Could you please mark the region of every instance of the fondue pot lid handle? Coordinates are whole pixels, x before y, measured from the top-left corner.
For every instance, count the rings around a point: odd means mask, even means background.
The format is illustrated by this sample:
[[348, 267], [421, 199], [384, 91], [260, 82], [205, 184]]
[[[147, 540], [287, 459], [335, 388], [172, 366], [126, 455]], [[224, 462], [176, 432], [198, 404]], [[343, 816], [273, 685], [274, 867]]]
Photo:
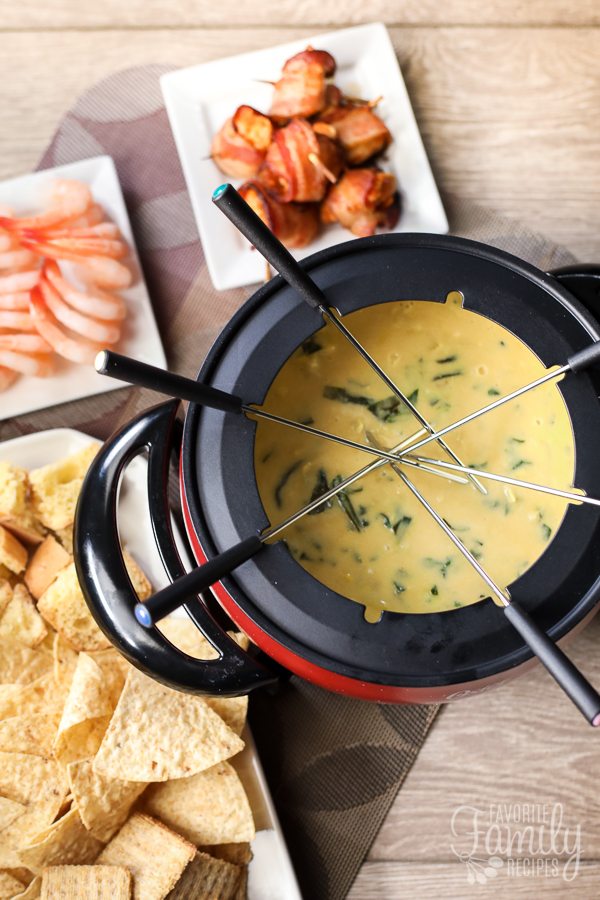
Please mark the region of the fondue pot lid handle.
[[186, 574], [173, 537], [168, 494], [168, 478], [178, 402], [169, 401], [144, 412], [110, 438], [101, 449], [91, 465], [81, 490], [76, 513], [74, 542], [76, 567], [84, 596], [92, 614], [105, 635], [132, 664], [169, 687], [194, 693], [236, 696], [276, 680], [276, 675], [240, 647], [219, 624], [210, 609], [208, 595], [191, 595], [184, 607], [191, 619], [190, 628], [197, 627], [219, 655], [216, 659], [202, 660], [191, 657], [171, 644], [156, 627], [149, 629], [140, 625], [133, 614], [138, 599], [127, 573], [119, 540], [118, 523], [118, 496], [122, 476], [130, 462], [144, 450], [148, 451], [148, 501], [153, 532], [164, 567], [172, 582]]

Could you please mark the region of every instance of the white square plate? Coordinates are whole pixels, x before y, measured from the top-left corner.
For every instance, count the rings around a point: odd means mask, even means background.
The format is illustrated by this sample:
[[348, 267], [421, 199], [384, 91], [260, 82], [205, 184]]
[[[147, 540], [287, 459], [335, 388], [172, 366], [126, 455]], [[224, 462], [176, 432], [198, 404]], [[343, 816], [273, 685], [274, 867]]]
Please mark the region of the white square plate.
[[[130, 249], [129, 261], [135, 274], [132, 287], [118, 293], [125, 299], [127, 310], [122, 336], [115, 350], [164, 368], [166, 360], [135, 246], [132, 232], [114, 162], [110, 156], [99, 156], [93, 158], [37, 172], [0, 182], [0, 204], [7, 205], [19, 214], [39, 209], [45, 188], [54, 178], [77, 179], [89, 185], [97, 202], [103, 207], [109, 219], [117, 224]], [[92, 366], [78, 365], [56, 357], [56, 372], [45, 379], [21, 376], [6, 390], [0, 394], [0, 420], [70, 401], [122, 388], [123, 384], [96, 373]], [[68, 272], [66, 263], [62, 268]]]
[[[421, 139], [416, 121], [388, 32], [383, 24], [375, 23], [333, 32], [270, 48], [171, 72], [161, 76], [161, 86], [211, 278], [215, 287], [220, 290], [262, 281], [265, 273], [264, 261], [212, 204], [211, 196], [215, 188], [227, 179], [209, 157], [212, 137], [240, 104], [248, 104], [262, 111], [269, 111], [273, 87], [258, 80], [276, 81], [285, 61], [308, 45], [329, 51], [338, 62], [334, 82], [347, 94], [369, 98], [384, 97], [376, 109], [393, 135], [393, 141], [385, 156], [383, 168], [396, 174], [402, 195], [403, 207], [395, 232], [448, 232], [448, 223]], [[307, 247], [292, 252], [297, 259], [355, 237], [347, 230], [336, 225], [325, 227], [320, 236]]]
[[[257, 832], [251, 846], [253, 857], [249, 867], [248, 900], [302, 900], [283, 835], [249, 728], [246, 726], [243, 736], [246, 745], [243, 752], [231, 760], [247, 792], [254, 816]], [[147, 465], [144, 457], [137, 457], [127, 468], [120, 487], [119, 502], [119, 530], [121, 541], [147, 574], [155, 589], [159, 589], [168, 583], [153, 537], [147, 498]], [[0, 443], [0, 460], [15, 463], [28, 470], [55, 462], [82, 449], [95, 439], [77, 430], [62, 428], [35, 433]], [[181, 557], [191, 568], [192, 564], [179, 537], [178, 546]], [[172, 524], [177, 537], [177, 526], [173, 520]], [[190, 621], [190, 628], [196, 627]]]

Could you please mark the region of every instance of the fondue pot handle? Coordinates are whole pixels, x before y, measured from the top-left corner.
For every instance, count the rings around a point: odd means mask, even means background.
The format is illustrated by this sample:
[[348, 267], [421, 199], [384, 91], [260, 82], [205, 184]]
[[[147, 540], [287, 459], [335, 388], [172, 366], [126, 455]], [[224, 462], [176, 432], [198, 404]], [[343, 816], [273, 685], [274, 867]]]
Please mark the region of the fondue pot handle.
[[190, 595], [184, 607], [192, 621], [189, 627], [197, 627], [219, 655], [217, 659], [199, 660], [174, 647], [157, 628], [145, 628], [137, 622], [133, 611], [138, 599], [127, 572], [119, 540], [118, 523], [118, 500], [121, 478], [130, 462], [144, 450], [148, 451], [148, 499], [152, 528], [162, 562], [171, 582], [180, 579], [185, 573], [173, 536], [168, 495], [168, 481], [172, 440], [179, 402], [169, 401], [144, 412], [107, 441], [94, 459], [84, 481], [77, 506], [74, 539], [76, 568], [84, 596], [92, 614], [105, 635], [133, 665], [170, 687], [192, 693], [237, 696], [276, 680], [276, 675], [247, 653], [221, 628], [209, 608], [207, 595]]
[[555, 278], [571, 293], [600, 321], [600, 264], [575, 264], [553, 270], [549, 274]]

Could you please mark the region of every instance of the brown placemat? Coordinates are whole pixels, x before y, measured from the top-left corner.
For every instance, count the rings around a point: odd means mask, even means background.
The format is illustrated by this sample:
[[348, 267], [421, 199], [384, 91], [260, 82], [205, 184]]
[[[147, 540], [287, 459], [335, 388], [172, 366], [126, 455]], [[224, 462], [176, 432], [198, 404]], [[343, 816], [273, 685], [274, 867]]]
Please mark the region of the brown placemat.
[[[252, 727], [306, 900], [340, 900], [345, 897], [437, 713], [438, 707], [393, 707], [339, 697], [294, 678], [274, 689], [253, 696], [251, 706]], [[38, 166], [45, 168], [107, 153], [115, 160], [154, 309], [171, 369], [194, 376], [217, 333], [251, 292], [248, 288], [219, 293], [211, 286], [157, 78], [171, 67], [146, 66], [115, 73], [86, 92], [65, 116]], [[0, 422], [0, 439], [61, 426], [78, 428], [103, 439], [157, 398], [146, 391], [128, 388]], [[519, 224], [477, 206], [446, 199], [453, 232], [499, 246], [545, 269], [572, 262], [573, 255]]]

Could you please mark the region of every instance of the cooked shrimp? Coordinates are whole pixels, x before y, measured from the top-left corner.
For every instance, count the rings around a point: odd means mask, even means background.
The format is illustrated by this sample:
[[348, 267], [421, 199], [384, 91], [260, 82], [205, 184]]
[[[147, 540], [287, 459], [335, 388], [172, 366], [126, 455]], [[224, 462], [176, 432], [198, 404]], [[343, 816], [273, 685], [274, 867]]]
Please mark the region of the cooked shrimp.
[[81, 338], [71, 337], [64, 332], [45, 305], [39, 288], [35, 287], [31, 294], [30, 309], [38, 332], [51, 346], [59, 355], [74, 362], [91, 365], [97, 354], [102, 348], [102, 344], [89, 342]]
[[0, 270], [9, 269], [17, 270], [32, 266], [37, 260], [36, 254], [30, 250], [22, 247], [20, 248], [10, 249], [5, 252], [0, 252]]
[[65, 251], [80, 256], [95, 256], [115, 258], [121, 258], [128, 254], [128, 248], [122, 241], [103, 238], [56, 238], [48, 236], [46, 242], [25, 240], [26, 246], [31, 246], [39, 253], [50, 256], [57, 251]]
[[65, 302], [79, 312], [97, 319], [112, 321], [120, 321], [126, 316], [125, 304], [119, 296], [107, 293], [95, 286], [91, 288], [89, 293], [77, 289], [63, 276], [59, 267], [55, 261], [47, 260], [44, 267], [44, 276], [57, 291]]
[[0, 254], [9, 251], [13, 247], [16, 242], [14, 236], [9, 232], [4, 230], [0, 230]]
[[77, 228], [84, 227], [90, 227], [103, 222], [104, 218], [105, 218], [103, 209], [99, 204], [93, 203], [83, 215], [70, 221], [70, 225]]
[[85, 281], [101, 287], [116, 290], [125, 289], [132, 283], [132, 273], [126, 266], [113, 259], [102, 257], [86, 257], [84, 261], [79, 256], [77, 270]]
[[96, 320], [77, 312], [64, 302], [57, 290], [43, 278], [39, 285], [44, 300], [48, 308], [58, 322], [64, 325], [72, 331], [90, 340], [109, 345], [116, 343], [120, 337], [120, 328], [116, 325]]
[[40, 275], [39, 270], [30, 270], [22, 272], [9, 274], [9, 275], [0, 276], [0, 294], [12, 294], [16, 292], [27, 291], [34, 287], [38, 283]]
[[0, 294], [0, 311], [29, 311], [29, 292], [26, 291], [7, 294]]
[[38, 334], [20, 334], [0, 334], [0, 351], [7, 350], [25, 353], [26, 354], [48, 354], [52, 352], [52, 347]]
[[42, 239], [83, 238], [97, 238], [120, 239], [120, 232], [117, 225], [111, 222], [102, 222], [92, 226], [80, 227], [68, 226], [70, 227], [60, 227], [45, 229], [27, 229], [22, 232], [23, 237], [38, 240]]
[[13, 370], [8, 369], [4, 367], [0, 367], [0, 393], [6, 389], [15, 381], [19, 374]]
[[53, 369], [51, 358], [47, 356], [37, 356], [33, 354], [22, 353], [0, 349], [0, 367], [4, 367], [25, 375], [32, 376], [44, 377], [51, 373]]
[[0, 226], [12, 230], [18, 230], [34, 228], [44, 228], [82, 216], [91, 205], [93, 200], [89, 187], [81, 182], [74, 180], [59, 179], [51, 183], [48, 195], [48, 209], [43, 213], [27, 217], [0, 217]]
[[114, 259], [105, 256], [101, 253], [93, 252], [91, 256], [84, 252], [78, 252], [73, 249], [69, 249], [46, 242], [29, 241], [24, 239], [22, 244], [35, 250], [35, 252], [50, 259], [63, 260], [80, 263], [88, 272], [88, 279], [106, 287], [115, 288], [123, 288], [129, 286], [132, 277], [130, 271]]
[[21, 331], [30, 332], [35, 331], [35, 326], [29, 312], [0, 310], [0, 329], [7, 329], [15, 331]]

